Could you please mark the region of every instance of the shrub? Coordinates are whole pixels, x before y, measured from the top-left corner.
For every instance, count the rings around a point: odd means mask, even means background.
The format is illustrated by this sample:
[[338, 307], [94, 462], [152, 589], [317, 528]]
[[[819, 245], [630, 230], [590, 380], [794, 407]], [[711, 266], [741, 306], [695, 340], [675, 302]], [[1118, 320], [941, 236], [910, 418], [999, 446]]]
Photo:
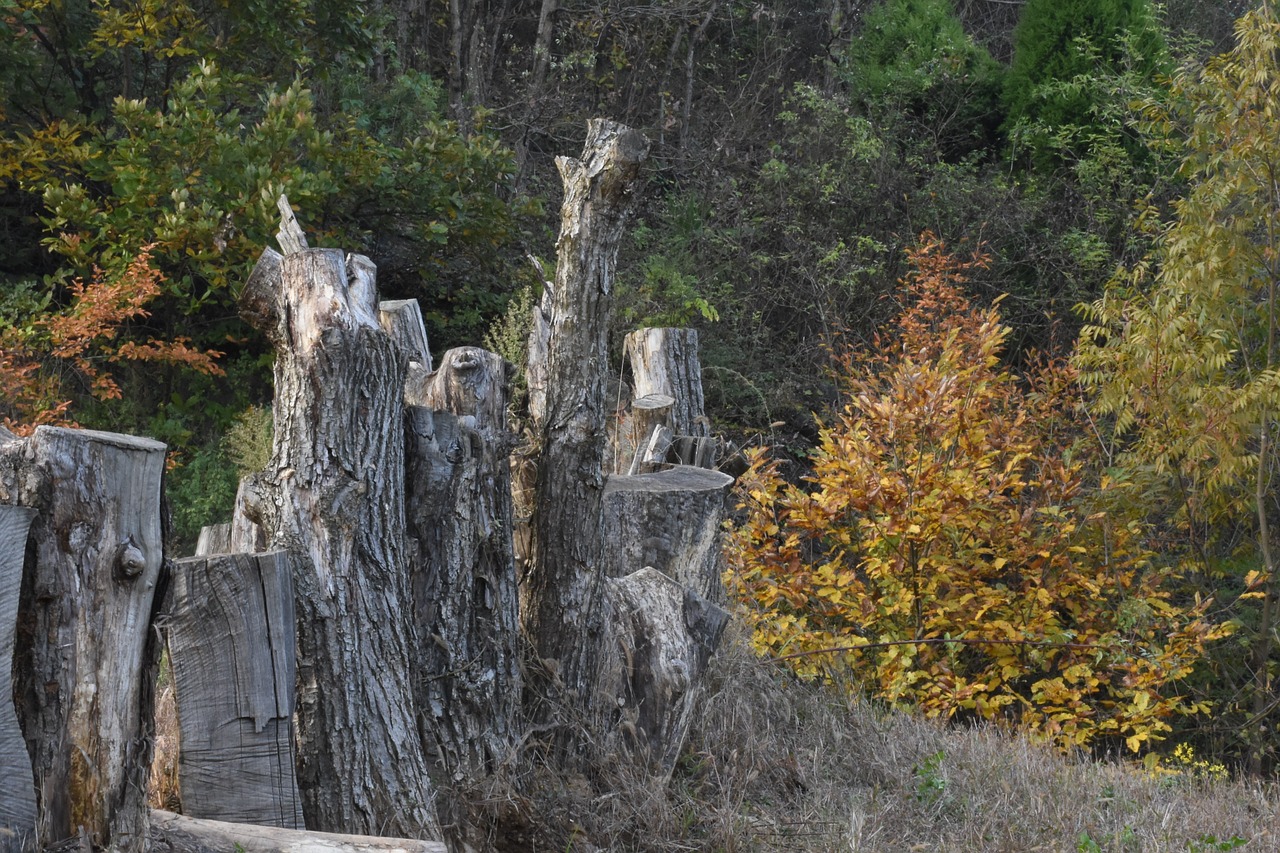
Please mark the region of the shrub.
[[842, 364], [847, 403], [821, 433], [809, 490], [786, 484], [762, 452], [741, 482], [745, 521], [730, 537], [729, 587], [746, 608], [757, 651], [784, 659], [802, 677], [820, 677], [848, 667], [865, 689], [893, 703], [915, 704], [931, 717], [973, 716], [1016, 721], [1063, 747], [1119, 737], [1135, 752], [1170, 728], [1168, 718], [1207, 710], [1172, 689], [1203, 655], [1204, 643], [1222, 634], [1204, 621], [1205, 602], [1177, 603], [1169, 591], [1174, 577], [1143, 548], [1143, 526], [1124, 517], [1125, 491], [1121, 478], [1103, 473], [1093, 482], [1089, 445], [1081, 439], [1070, 368], [1051, 364], [1021, 378], [999, 362], [1007, 335], [997, 308], [977, 309], [960, 292], [965, 272], [986, 259], [957, 260], [928, 235], [910, 255], [909, 305], [865, 365], [847, 355]]

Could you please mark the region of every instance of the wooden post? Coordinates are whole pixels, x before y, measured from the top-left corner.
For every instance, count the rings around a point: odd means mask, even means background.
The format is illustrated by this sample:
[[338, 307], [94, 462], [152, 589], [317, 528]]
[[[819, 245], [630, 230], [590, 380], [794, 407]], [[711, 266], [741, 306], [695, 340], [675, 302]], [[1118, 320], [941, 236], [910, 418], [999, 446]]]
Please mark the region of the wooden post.
[[294, 581], [298, 634], [296, 715], [299, 783], [308, 827], [320, 830], [440, 838], [427, 763], [417, 728], [409, 671], [413, 641], [409, 611], [408, 553], [405, 532], [403, 399], [407, 358], [379, 323], [374, 264], [366, 258], [331, 249], [303, 249], [284, 256], [265, 250], [241, 297], [242, 316], [265, 333], [276, 347], [273, 451], [269, 466], [246, 488], [246, 517], [262, 526], [270, 547], [288, 549], [295, 560]]
[[[541, 448], [538, 462], [532, 552], [522, 593], [524, 627], [539, 660], [532, 696], [540, 697], [531, 709], [540, 724], [562, 724], [560, 742], [578, 753], [590, 734], [569, 726], [557, 706], [584, 709], [591, 704], [593, 672], [600, 652], [608, 606], [604, 596], [603, 463], [606, 431], [607, 340], [617, 249], [633, 204], [641, 166], [647, 156], [649, 141], [640, 133], [610, 121], [591, 120], [581, 160], [561, 156], [557, 161], [564, 186], [554, 290], [545, 297], [545, 400], [533, 426]], [[536, 350], [541, 332], [536, 325], [531, 338], [531, 359], [542, 356]]]
[[734, 479], [720, 472], [685, 466], [675, 466], [662, 471], [635, 476], [611, 475], [604, 493], [605, 528], [610, 531], [609, 575], [619, 578], [645, 567], [652, 567], [711, 602], [723, 605], [725, 598], [721, 577], [723, 566], [720, 544], [726, 494]]
[[439, 368], [415, 388], [411, 380], [405, 396], [414, 404], [407, 411], [408, 520], [414, 548], [412, 595], [419, 644], [414, 676], [415, 693], [428, 730], [427, 740], [437, 746], [441, 764], [452, 782], [478, 780], [507, 758], [518, 739], [521, 692], [518, 647], [518, 595], [512, 544], [512, 505], [508, 456], [514, 441], [505, 427], [510, 365], [498, 355], [471, 346], [446, 351]]
[[180, 726], [179, 777], [183, 812], [190, 817], [300, 829], [304, 823], [295, 774], [291, 732], [295, 670], [294, 608], [289, 559], [284, 551], [190, 558], [175, 563], [171, 610], [165, 622]]
[[37, 794], [37, 843], [41, 849], [74, 838], [109, 851], [142, 851], [146, 848], [148, 814], [145, 800], [149, 770], [153, 696], [158, 650], [151, 627], [154, 599], [162, 568], [160, 494], [166, 445], [150, 440], [100, 432], [41, 427], [29, 439], [0, 445], [0, 502], [36, 507], [40, 512], [31, 529], [32, 557], [22, 588], [14, 676], [20, 721], [29, 743]]
[[12, 666], [15, 631], [28, 532], [37, 511], [30, 508], [2, 505], [0, 509], [0, 781], [0, 851], [19, 853], [33, 836], [37, 821], [36, 791], [29, 754], [13, 703], [13, 679]]

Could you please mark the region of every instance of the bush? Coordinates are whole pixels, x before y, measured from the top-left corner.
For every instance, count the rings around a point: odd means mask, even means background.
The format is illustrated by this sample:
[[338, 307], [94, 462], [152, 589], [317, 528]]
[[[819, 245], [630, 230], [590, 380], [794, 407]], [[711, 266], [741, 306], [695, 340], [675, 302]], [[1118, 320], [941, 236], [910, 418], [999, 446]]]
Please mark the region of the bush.
[[809, 491], [786, 484], [762, 453], [742, 481], [744, 524], [731, 535], [728, 583], [749, 614], [757, 651], [782, 658], [802, 677], [827, 676], [848, 667], [867, 690], [893, 703], [914, 704], [933, 717], [972, 716], [1015, 721], [1062, 746], [1091, 744], [1102, 738], [1120, 738], [1135, 752], [1169, 730], [1168, 718], [1207, 710], [1170, 689], [1202, 658], [1205, 643], [1222, 634], [1204, 621], [1205, 603], [1175, 604], [1169, 589], [1174, 578], [1143, 548], [1143, 527], [1124, 518], [1125, 488], [1114, 475], [1092, 481], [1089, 445], [1081, 441], [1069, 368], [1052, 365], [1020, 378], [999, 363], [1008, 331], [995, 308], [978, 310], [960, 293], [965, 271], [985, 260], [956, 261], [937, 240], [927, 239], [911, 255], [910, 304], [899, 317], [895, 334], [879, 341], [869, 364], [843, 362], [847, 404], [821, 434]]

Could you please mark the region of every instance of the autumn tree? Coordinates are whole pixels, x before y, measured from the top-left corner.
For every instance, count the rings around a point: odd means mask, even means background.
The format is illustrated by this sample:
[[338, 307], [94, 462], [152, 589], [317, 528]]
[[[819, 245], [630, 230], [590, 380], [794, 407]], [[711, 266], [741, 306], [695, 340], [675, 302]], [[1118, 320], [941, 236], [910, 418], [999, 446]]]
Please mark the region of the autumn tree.
[[1246, 597], [1260, 597], [1250, 663], [1254, 688], [1245, 723], [1255, 769], [1261, 768], [1265, 754], [1274, 754], [1275, 661], [1274, 634], [1280, 579], [1277, 574], [1280, 521], [1278, 430], [1280, 423], [1280, 132], [1280, 27], [1273, 4], [1266, 2], [1237, 22], [1235, 47], [1203, 64], [1185, 64], [1174, 77], [1167, 104], [1148, 103], [1146, 112], [1156, 143], [1181, 155], [1181, 172], [1191, 188], [1175, 205], [1171, 222], [1150, 224], [1159, 237], [1153, 253], [1117, 275], [1102, 298], [1083, 309], [1090, 324], [1081, 336], [1078, 359], [1085, 382], [1096, 392], [1092, 407], [1110, 420], [1130, 463], [1150, 470], [1153, 489], [1172, 498], [1175, 520], [1195, 538], [1196, 550], [1207, 556], [1205, 533], [1223, 522], [1252, 517], [1254, 569], [1241, 580]]
[[[122, 391], [115, 371], [131, 362], [183, 365], [205, 374], [222, 373], [216, 361], [221, 352], [193, 348], [185, 337], [160, 341], [154, 338], [137, 339], [125, 334], [130, 322], [148, 317], [148, 305], [160, 295], [164, 277], [154, 266], [147, 246], [115, 277], [98, 270], [91, 281], [76, 279], [69, 284], [70, 302], [64, 310], [49, 310], [48, 294], [39, 299], [34, 288], [20, 288], [7, 299], [12, 316], [0, 316], [0, 374], [0, 417], [4, 426], [23, 432], [40, 424], [70, 424], [73, 397], [86, 396], [102, 400], [120, 399]], [[26, 307], [40, 310], [24, 313], [19, 297], [25, 297]]]
[[909, 304], [871, 355], [846, 354], [840, 368], [846, 403], [822, 430], [812, 475], [803, 487], [784, 483], [776, 464], [760, 453], [740, 483], [745, 521], [731, 537], [728, 582], [745, 609], [757, 651], [785, 660], [800, 676], [817, 677], [851, 671], [857, 685], [891, 702], [917, 705], [927, 716], [1014, 720], [1063, 747], [1119, 738], [1136, 752], [1169, 730], [1169, 718], [1206, 709], [1178, 694], [1175, 683], [1189, 673], [1216, 632], [1204, 619], [1205, 604], [1179, 604], [1170, 593], [1171, 574], [1144, 547], [1142, 525], [1112, 511], [1122, 487], [1107, 475], [1096, 481], [1075, 413], [1070, 368], [1052, 364], [1031, 375], [1018, 377], [1000, 362], [1009, 331], [996, 308], [978, 309], [961, 292], [965, 274], [986, 261], [980, 256], [961, 261], [928, 234], [910, 255]]

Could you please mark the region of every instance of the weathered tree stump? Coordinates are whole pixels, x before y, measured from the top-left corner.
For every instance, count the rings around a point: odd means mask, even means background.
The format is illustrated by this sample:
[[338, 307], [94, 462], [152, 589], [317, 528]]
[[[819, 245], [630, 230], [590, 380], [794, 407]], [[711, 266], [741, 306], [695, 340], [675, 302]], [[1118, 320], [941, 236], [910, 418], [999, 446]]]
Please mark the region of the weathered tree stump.
[[596, 679], [605, 705], [614, 707], [615, 724], [605, 737], [649, 765], [652, 772], [665, 777], [670, 774], [684, 744], [702, 676], [727, 624], [728, 612], [691, 592], [656, 570], [648, 567], [608, 582], [613, 615], [609, 622], [611, 652], [599, 658], [601, 670]]
[[446, 846], [441, 842], [399, 838], [347, 835], [250, 825], [194, 818], [156, 809], [151, 814], [151, 850], [155, 853], [227, 853], [232, 850], [241, 853], [448, 853]]
[[231, 541], [232, 537], [232, 523], [221, 523], [202, 527], [198, 537], [194, 556], [211, 556], [232, 553]]
[[[650, 394], [633, 399], [630, 404], [630, 411], [624, 425], [620, 427], [621, 434], [615, 440], [621, 451], [622, 463], [615, 473], [623, 473], [622, 467], [626, 467], [626, 473], [636, 474], [652, 470], [647, 461], [650, 455], [650, 448], [653, 444], [655, 431], [663, 429], [670, 433], [671, 413], [676, 399], [664, 394]], [[624, 461], [630, 456], [630, 464]]]
[[243, 317], [264, 332], [276, 347], [273, 450], [270, 466], [249, 484], [246, 517], [262, 526], [270, 548], [288, 549], [295, 558], [294, 581], [298, 634], [296, 714], [299, 783], [308, 827], [319, 830], [439, 838], [427, 763], [415, 721], [409, 666], [413, 641], [409, 616], [408, 552], [405, 534], [403, 398], [406, 368], [404, 353], [379, 324], [374, 265], [366, 258], [330, 249], [306, 249], [283, 256], [269, 249], [264, 252], [240, 299]]
[[34, 836], [37, 820], [36, 790], [30, 758], [13, 703], [13, 678], [12, 667], [15, 631], [28, 532], [36, 513], [35, 509], [4, 505], [0, 509], [0, 779], [4, 780], [0, 793], [0, 850], [16, 853]]
[[77, 836], [92, 846], [114, 851], [140, 851], [146, 848], [148, 814], [145, 801], [149, 771], [152, 713], [158, 646], [151, 628], [155, 594], [162, 567], [160, 497], [166, 446], [155, 441], [101, 432], [41, 427], [28, 439], [0, 445], [0, 501], [38, 508], [20, 600], [14, 674], [19, 717], [28, 742], [37, 791], [37, 843], [41, 849]]
[[635, 398], [640, 399], [650, 395], [660, 395], [672, 398], [673, 404], [667, 424], [676, 435], [710, 436], [710, 427], [706, 417], [697, 331], [689, 328], [643, 328], [626, 335], [624, 347], [632, 373]]
[[734, 479], [716, 471], [677, 465], [662, 471], [634, 476], [615, 475], [609, 478], [604, 493], [605, 526], [610, 536], [609, 575], [618, 577], [632, 573], [639, 567], [652, 567], [711, 602], [722, 604], [725, 599], [721, 578], [723, 567], [720, 544], [726, 494]]
[[412, 582], [414, 614], [420, 640], [414, 675], [415, 691], [427, 728], [426, 741], [436, 744], [441, 762], [452, 782], [479, 779], [508, 757], [518, 737], [521, 687], [518, 650], [518, 596], [513, 554], [511, 488], [508, 458], [513, 442], [505, 427], [510, 365], [497, 354], [466, 346], [445, 352], [439, 369], [405, 391], [412, 404], [407, 411], [408, 521], [416, 549]]
[[175, 563], [171, 607], [165, 623], [180, 726], [179, 775], [183, 812], [190, 817], [300, 829], [305, 825], [295, 775], [291, 732], [295, 674], [294, 607], [289, 558], [282, 550], [254, 555], [243, 554], [185, 559]]
[[[563, 722], [558, 706], [586, 709], [592, 701], [592, 684], [603, 640], [607, 606], [604, 595], [603, 464], [606, 433], [607, 335], [618, 246], [635, 200], [635, 187], [650, 144], [642, 134], [607, 120], [591, 120], [581, 160], [561, 156], [557, 162], [565, 188], [553, 291], [543, 295], [544, 330], [537, 325], [531, 335], [530, 360], [545, 363], [545, 402], [532, 406], [539, 447], [532, 552], [522, 593], [524, 627], [540, 664], [535, 670], [533, 716], [541, 723]], [[579, 751], [587, 734], [564, 726], [558, 738], [569, 754]]]
[[433, 372], [433, 367], [425, 325], [417, 299], [406, 300], [387, 300], [379, 303], [379, 320], [381, 325], [408, 356], [410, 363], [420, 365], [424, 376]]

